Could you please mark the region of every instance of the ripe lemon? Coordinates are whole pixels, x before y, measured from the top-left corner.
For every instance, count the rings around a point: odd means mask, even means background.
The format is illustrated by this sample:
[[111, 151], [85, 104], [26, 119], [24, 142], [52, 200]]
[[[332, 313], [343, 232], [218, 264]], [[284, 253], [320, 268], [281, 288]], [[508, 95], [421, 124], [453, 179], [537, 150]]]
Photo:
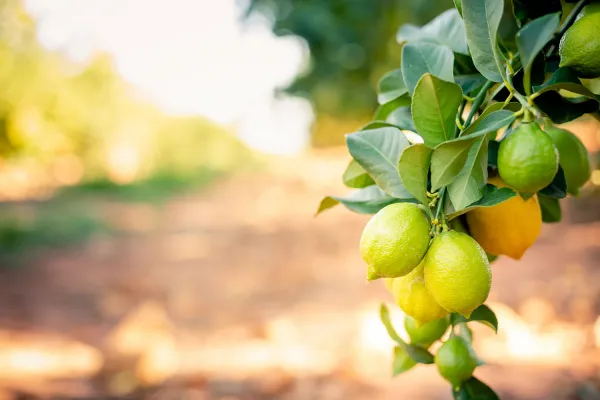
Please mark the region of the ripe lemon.
[[360, 249], [362, 257], [368, 266], [367, 280], [372, 280], [384, 277], [391, 278], [403, 276], [412, 271], [422, 260], [427, 250], [430, 238], [429, 234], [430, 224], [425, 214], [417, 205], [410, 203], [397, 203], [386, 206], [371, 218], [365, 227], [360, 242]]
[[591, 167], [590, 156], [584, 145], [578, 137], [567, 130], [550, 125], [545, 128], [546, 133], [550, 136], [559, 152], [560, 164], [564, 171], [566, 180], [568, 193], [575, 195], [579, 195], [579, 189], [591, 178]]
[[473, 310], [485, 302], [491, 289], [491, 271], [486, 253], [476, 241], [467, 234], [455, 231], [443, 232], [434, 238], [424, 260], [424, 276], [427, 289], [434, 299], [446, 310], [450, 312], [456, 312], [468, 318]]
[[522, 193], [535, 193], [550, 184], [558, 170], [558, 152], [551, 139], [540, 127], [536, 122], [528, 122], [520, 125], [507, 137], [500, 144], [498, 154], [498, 171], [501, 177], [509, 186]]
[[445, 317], [448, 313], [434, 299], [428, 291], [425, 285], [423, 273], [423, 263], [421, 263], [410, 273], [406, 276], [394, 279], [392, 293], [395, 301], [404, 313], [415, 319], [419, 325]]
[[[486, 207], [476, 208], [466, 214], [470, 232], [472, 236], [486, 252], [496, 255], [506, 255], [514, 259], [520, 259], [528, 248], [536, 241], [539, 236], [542, 225], [541, 211], [536, 195], [526, 200], [519, 195], [492, 207]], [[506, 187], [505, 183], [498, 177], [490, 177], [488, 182], [498, 187]]]
[[394, 278], [384, 278], [383, 281], [384, 281], [384, 285], [388, 291], [392, 292], [393, 282]]
[[447, 330], [449, 326], [449, 320], [447, 317], [435, 320], [422, 324], [410, 316], [406, 316], [404, 320], [404, 326], [407, 333], [409, 335], [411, 344], [421, 345], [428, 348], [433, 343], [441, 338]]
[[471, 377], [477, 365], [477, 361], [468, 344], [464, 339], [458, 336], [455, 336], [450, 338], [439, 348], [435, 357], [435, 362], [441, 376], [447, 380], [455, 387], [460, 386], [460, 384]]
[[585, 7], [575, 22], [565, 33], [561, 39], [559, 47], [559, 54], [561, 58], [560, 67], [569, 66], [578, 72], [579, 76], [586, 78], [595, 78], [600, 77], [600, 4], [592, 4]]

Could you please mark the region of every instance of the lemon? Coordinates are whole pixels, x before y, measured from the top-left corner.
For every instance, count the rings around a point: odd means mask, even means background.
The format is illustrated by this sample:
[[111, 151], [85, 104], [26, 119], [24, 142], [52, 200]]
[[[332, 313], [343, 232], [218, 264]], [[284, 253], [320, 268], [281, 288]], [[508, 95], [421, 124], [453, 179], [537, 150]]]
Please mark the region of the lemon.
[[560, 164], [564, 172], [566, 180], [568, 193], [575, 195], [579, 195], [579, 189], [591, 178], [591, 167], [590, 156], [586, 148], [579, 138], [568, 130], [562, 129], [551, 125], [545, 128], [546, 133], [550, 136], [559, 152]]
[[395, 301], [404, 313], [415, 319], [419, 325], [425, 323], [445, 317], [448, 313], [434, 299], [428, 291], [425, 285], [423, 273], [423, 262], [410, 273], [406, 276], [394, 279], [392, 293]]
[[410, 203], [397, 203], [386, 206], [371, 218], [365, 227], [360, 242], [360, 249], [362, 257], [368, 266], [367, 280], [372, 280], [384, 277], [391, 278], [403, 276], [412, 271], [422, 260], [427, 250], [430, 238], [430, 224], [425, 214], [417, 205]]
[[433, 298], [446, 310], [450, 312], [456, 312], [468, 318], [474, 309], [484, 303], [488, 296], [491, 288], [491, 271], [486, 253], [476, 241], [467, 234], [455, 231], [443, 232], [434, 238], [424, 260], [424, 275], [426, 287]]
[[[542, 225], [541, 211], [536, 195], [526, 200], [518, 195], [492, 207], [486, 207], [476, 208], [466, 214], [468, 224], [471, 235], [487, 253], [498, 255], [505, 255], [517, 260], [521, 258], [525, 252], [538, 239]], [[488, 182], [498, 187], [504, 187], [507, 185], [498, 177], [490, 177]]]
[[559, 47], [560, 63], [560, 67], [568, 66], [574, 69], [578, 73], [580, 77], [589, 78], [595, 78], [600, 77], [600, 4], [592, 4], [585, 7], [575, 22], [565, 33], [561, 39]]
[[394, 278], [383, 278], [384, 286], [385, 286], [387, 290], [391, 292], [392, 291], [393, 283]]
[[454, 387], [458, 387], [463, 382], [471, 377], [477, 365], [477, 361], [468, 344], [464, 339], [458, 336], [455, 336], [448, 339], [438, 350], [435, 357], [435, 362], [441, 376], [450, 382]]
[[422, 324], [410, 316], [406, 316], [404, 320], [404, 326], [407, 333], [409, 335], [411, 344], [421, 345], [425, 347], [429, 347], [433, 343], [441, 338], [447, 330], [449, 326], [449, 320], [447, 317], [435, 320]]
[[550, 184], [558, 170], [558, 152], [551, 139], [540, 127], [536, 122], [528, 122], [520, 125], [507, 137], [500, 144], [498, 154], [498, 171], [501, 177], [509, 186], [522, 193], [535, 193]]

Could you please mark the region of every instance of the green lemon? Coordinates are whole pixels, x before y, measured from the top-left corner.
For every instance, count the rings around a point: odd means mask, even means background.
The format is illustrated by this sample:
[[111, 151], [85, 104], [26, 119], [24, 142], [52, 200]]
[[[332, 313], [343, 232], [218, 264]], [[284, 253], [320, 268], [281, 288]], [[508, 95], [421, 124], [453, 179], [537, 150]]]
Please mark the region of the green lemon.
[[545, 128], [546, 133], [550, 136], [559, 152], [560, 164], [565, 174], [568, 194], [579, 195], [579, 189], [591, 178], [591, 167], [590, 156], [585, 146], [577, 136], [567, 130], [550, 125]]
[[441, 376], [447, 380], [455, 387], [460, 386], [460, 384], [471, 377], [477, 365], [477, 361], [475, 357], [472, 353], [469, 345], [464, 339], [458, 336], [454, 336], [449, 339], [439, 348], [435, 357], [435, 362]]
[[561, 39], [559, 47], [560, 60], [560, 67], [568, 66], [574, 69], [578, 73], [580, 77], [589, 78], [595, 78], [600, 77], [600, 4], [597, 3], [586, 6], [578, 17], [576, 21], [565, 33]]
[[395, 301], [404, 313], [417, 320], [417, 324], [422, 324], [445, 317], [448, 313], [434, 299], [428, 291], [425, 285], [423, 271], [423, 263], [421, 263], [410, 273], [406, 276], [394, 279], [392, 293]]
[[427, 250], [430, 238], [429, 234], [430, 224], [425, 214], [417, 205], [410, 203], [397, 203], [386, 206], [371, 218], [365, 227], [360, 242], [361, 255], [368, 267], [367, 280], [372, 280], [380, 278], [393, 278], [407, 275], [421, 262]]
[[406, 316], [404, 320], [404, 326], [407, 333], [409, 335], [411, 344], [421, 345], [428, 348], [433, 343], [441, 338], [447, 330], [449, 326], [449, 320], [447, 317], [435, 320], [422, 324], [410, 316]]
[[467, 234], [455, 231], [443, 232], [434, 238], [424, 260], [424, 276], [427, 289], [436, 302], [446, 310], [450, 312], [456, 312], [468, 318], [474, 309], [484, 303], [488, 296], [491, 288], [491, 271], [486, 253], [476, 241]]
[[551, 139], [540, 127], [536, 122], [528, 122], [520, 125], [507, 137], [501, 141], [498, 153], [498, 172], [503, 181], [509, 186], [522, 193], [535, 193], [550, 184], [558, 170], [558, 152]]

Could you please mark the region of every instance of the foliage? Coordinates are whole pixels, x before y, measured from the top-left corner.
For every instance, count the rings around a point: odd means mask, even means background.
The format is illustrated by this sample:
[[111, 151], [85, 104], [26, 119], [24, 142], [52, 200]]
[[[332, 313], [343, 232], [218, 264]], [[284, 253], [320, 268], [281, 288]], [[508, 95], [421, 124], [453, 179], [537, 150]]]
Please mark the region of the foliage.
[[[527, 198], [537, 195], [544, 223], [558, 222], [561, 217], [560, 199], [568, 195], [564, 169], [558, 166], [551, 182], [536, 193], [518, 193], [518, 188], [497, 187], [495, 176], [521, 168], [519, 173], [539, 179], [547, 170], [527, 169], [526, 163], [503, 167], [503, 144], [515, 141], [522, 130], [514, 127], [535, 127], [546, 145], [550, 137], [537, 126], [570, 121], [584, 114], [598, 112], [599, 98], [583, 85], [577, 71], [567, 67], [559, 68], [557, 44], [588, 1], [581, 0], [574, 4], [549, 4], [533, 8], [520, 1], [507, 8], [503, 0], [456, 0], [457, 8], [443, 13], [421, 28], [411, 25], [402, 26], [398, 32], [403, 45], [401, 62], [383, 76], [378, 85], [380, 106], [371, 123], [361, 130], [346, 136], [347, 146], [352, 159], [343, 180], [346, 185], [358, 190], [346, 198], [329, 196], [320, 204], [319, 213], [340, 203], [352, 211], [373, 214], [396, 202], [416, 202], [429, 219], [431, 241], [426, 260], [441, 237], [446, 237], [459, 219], [448, 224], [454, 218], [482, 207], [490, 209], [516, 196]], [[387, 307], [381, 306], [381, 320], [395, 343], [393, 373], [400, 374], [419, 364], [431, 364], [434, 357], [428, 350], [416, 344], [406, 343], [399, 338], [390, 321]], [[445, 354], [444, 376], [453, 378], [452, 393], [455, 399], [498, 399], [494, 391], [467, 371], [452, 371], [453, 356]], [[479, 300], [472, 313], [451, 313], [451, 337], [460, 336], [473, 354], [472, 333], [468, 325], [473, 322], [484, 323], [497, 333], [499, 323], [493, 311]], [[524, 159], [537, 161], [539, 141], [518, 147]], [[425, 262], [424, 284], [438, 303], [443, 304], [432, 289], [435, 271]], [[468, 227], [463, 227], [461, 235], [471, 241], [483, 267], [488, 268], [484, 250], [468, 234]], [[444, 266], [446, 276], [456, 276], [461, 266], [452, 265], [456, 260], [452, 257]], [[462, 292], [448, 286], [442, 289], [454, 298], [463, 299], [465, 284], [458, 284]], [[388, 227], [381, 232], [383, 242], [399, 230]], [[549, 143], [549, 154], [559, 156], [553, 143]], [[581, 186], [589, 176], [589, 171], [582, 171]], [[409, 309], [398, 303], [404, 312], [414, 318]], [[398, 221], [398, 227], [405, 227], [410, 221]], [[589, 157], [583, 151], [571, 157]], [[411, 240], [408, 234], [400, 240]], [[394, 280], [404, 275], [393, 275]]]

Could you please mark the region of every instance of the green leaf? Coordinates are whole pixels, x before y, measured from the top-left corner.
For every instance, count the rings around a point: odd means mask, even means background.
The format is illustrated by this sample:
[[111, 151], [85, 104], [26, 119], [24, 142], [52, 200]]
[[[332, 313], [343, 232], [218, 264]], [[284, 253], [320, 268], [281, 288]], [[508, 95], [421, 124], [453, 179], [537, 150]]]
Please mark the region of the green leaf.
[[398, 43], [421, 41], [436, 43], [447, 46], [454, 52], [469, 55], [466, 34], [464, 23], [456, 9], [449, 9], [438, 16], [421, 28], [410, 24], [406, 24], [400, 27], [397, 34], [397, 39]]
[[399, 170], [402, 181], [407, 190], [418, 200], [427, 207], [428, 201], [426, 194], [427, 190], [427, 180], [432, 151], [423, 144], [414, 144], [404, 150], [400, 157], [399, 166]]
[[453, 82], [454, 78], [453, 73], [453, 68], [454, 56], [452, 52], [448, 47], [431, 43], [408, 43], [402, 47], [402, 58], [401, 62], [404, 81], [411, 95], [412, 95], [418, 82], [424, 74], [429, 73], [449, 82]]
[[379, 104], [384, 104], [392, 101], [408, 93], [408, 90], [404, 82], [401, 69], [396, 69], [385, 74], [380, 80], [378, 84], [378, 100]]
[[538, 199], [540, 206], [542, 214], [542, 221], [548, 223], [553, 223], [560, 222], [562, 218], [562, 213], [559, 199], [542, 195], [538, 195]]
[[450, 315], [450, 319], [453, 326], [455, 326], [461, 323], [470, 322], [475, 321], [483, 324], [493, 329], [496, 334], [498, 330], [498, 322], [497, 318], [495, 314], [489, 307], [485, 305], [481, 305], [473, 311], [471, 315], [468, 319], [457, 313], [453, 313]]
[[444, 143], [434, 149], [431, 160], [431, 180], [432, 192], [451, 183], [458, 175], [466, 162], [472, 142], [463, 140], [459, 141], [452, 141]]
[[503, 56], [499, 51], [497, 45], [497, 35], [504, 8], [503, 0], [462, 0], [462, 14], [465, 24], [469, 48], [475, 65], [480, 73], [489, 80], [500, 83], [503, 79], [505, 64], [505, 60]]
[[364, 188], [372, 185], [375, 183], [371, 177], [368, 174], [355, 160], [351, 160], [351, 161], [343, 174], [343, 182], [347, 187], [354, 188]]
[[550, 184], [546, 187], [539, 191], [540, 194], [550, 197], [555, 198], [562, 198], [566, 197], [567, 193], [567, 186], [564, 171], [560, 165], [559, 166], [558, 171]]
[[[317, 215], [324, 211], [333, 207], [341, 203], [347, 208], [352, 211], [361, 214], [375, 214], [386, 206], [391, 204], [404, 201], [393, 197], [389, 196], [378, 187], [373, 185], [351, 192], [347, 197], [333, 196], [326, 196], [321, 202], [317, 211]], [[405, 201], [411, 201], [409, 198]]]
[[415, 361], [419, 363], [426, 364], [433, 364], [435, 359], [433, 355], [426, 349], [422, 347], [415, 345], [410, 344], [406, 344], [406, 351], [409, 356]]
[[454, 181], [461, 171], [467, 160], [471, 146], [478, 138], [496, 131], [502, 127], [506, 126], [516, 119], [514, 115], [510, 110], [497, 110], [486, 114], [487, 109], [481, 117], [476, 120], [473, 124], [473, 128], [469, 127], [464, 131], [462, 136], [458, 138], [441, 144], [435, 148], [432, 156], [431, 167], [431, 180], [432, 190], [436, 190], [441, 187], [448, 185]]
[[499, 188], [487, 183], [484, 193], [481, 199], [469, 205], [466, 208], [446, 214], [449, 221], [476, 208], [485, 207], [492, 207], [518, 195], [515, 191], [509, 188]]
[[418, 133], [423, 138], [425, 145], [432, 148], [448, 140], [454, 138], [456, 126], [455, 121], [458, 108], [462, 100], [462, 92], [459, 86], [453, 83], [444, 81], [428, 73], [422, 76], [415, 88], [412, 103], [412, 114], [414, 123]]
[[393, 376], [396, 376], [409, 370], [413, 368], [417, 364], [407, 353], [405, 348], [401, 346], [395, 346], [394, 348], [393, 371]]
[[460, 0], [454, 0], [454, 3], [456, 8], [460, 15], [462, 15], [462, 1]]
[[410, 106], [411, 100], [409, 96], [405, 95], [385, 104], [379, 106], [375, 112], [374, 117], [373, 115], [373, 120], [380, 121], [386, 121], [389, 115], [395, 110], [399, 108], [404, 107]]
[[[550, 78], [541, 85], [533, 87], [537, 96], [534, 100], [535, 105], [549, 117], [555, 123], [565, 123], [577, 118], [587, 113], [594, 113], [600, 108], [600, 104], [597, 96], [584, 86], [579, 79], [576, 72], [569, 67], [563, 67], [556, 70]], [[565, 98], [558, 93], [559, 89], [581, 95], [581, 97], [575, 98]]]
[[385, 127], [398, 128], [397, 126], [388, 122], [384, 121], [379, 121], [375, 120], [368, 123], [362, 127], [361, 126], [360, 131], [363, 131], [376, 129]]
[[560, 0], [512, 0], [513, 12], [519, 25], [528, 20], [537, 18], [550, 13], [561, 11], [561, 4]]
[[536, 56], [553, 37], [555, 31], [558, 27], [560, 22], [560, 12], [549, 14], [534, 20], [525, 25], [517, 34], [516, 38], [520, 56], [524, 71], [526, 91], [529, 90], [530, 80], [531, 69]]
[[389, 314], [389, 310], [386, 305], [382, 303], [380, 307], [380, 318], [386, 329], [390, 338], [404, 347], [405, 347], [406, 343], [401, 339], [395, 330], [391, 322]]
[[453, 388], [452, 391], [454, 400], [500, 400], [499, 396], [488, 386], [475, 377], [472, 377], [462, 383], [458, 388]]
[[410, 107], [406, 106], [407, 107], [401, 107], [394, 110], [389, 114], [386, 120], [390, 123], [399, 128], [405, 130], [409, 130], [416, 133], [416, 129], [413, 122], [412, 117], [410, 110]]
[[455, 77], [455, 81], [461, 88], [463, 92], [468, 95], [472, 95], [477, 94], [486, 82], [487, 80], [485, 77], [479, 74], [469, 74], [467, 75], [459, 75]]
[[488, 166], [497, 169], [497, 165], [499, 146], [499, 142], [495, 140], [490, 140], [489, 144], [488, 145]]
[[352, 134], [346, 135], [346, 140], [349, 151], [352, 156], [364, 169], [371, 176], [378, 186], [391, 196], [402, 199], [407, 199], [412, 197], [403, 184], [399, 174], [398, 167], [400, 156], [403, 150], [409, 146], [410, 144], [402, 132], [396, 128], [385, 127], [364, 131], [360, 131]]
[[448, 187], [448, 191], [450, 199], [455, 210], [459, 211], [465, 208], [469, 205], [481, 199], [484, 193], [485, 184], [487, 180], [488, 148], [488, 139], [485, 135], [475, 140], [471, 146], [465, 164], [454, 181]]

